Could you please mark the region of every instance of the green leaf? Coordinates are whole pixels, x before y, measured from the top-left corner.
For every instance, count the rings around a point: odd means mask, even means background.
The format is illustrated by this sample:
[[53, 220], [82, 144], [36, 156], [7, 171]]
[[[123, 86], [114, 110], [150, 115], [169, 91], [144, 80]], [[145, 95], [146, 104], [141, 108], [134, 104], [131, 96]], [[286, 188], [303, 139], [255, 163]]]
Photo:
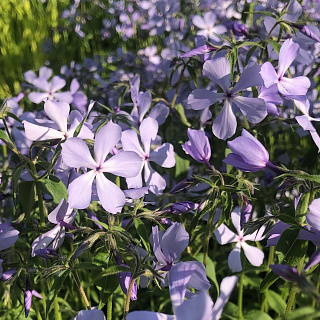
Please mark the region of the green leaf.
[[197, 89], [198, 88], [199, 88], [198, 82], [197, 80], [197, 76], [195, 71], [191, 66], [187, 65], [187, 69]]
[[264, 312], [260, 310], [252, 310], [250, 311], [244, 315], [244, 319], [249, 320], [258, 320], [256, 319], [263, 320], [272, 320], [272, 319], [269, 315]]
[[[210, 257], [207, 257], [206, 272], [207, 277], [213, 282], [215, 286], [217, 291], [217, 295], [219, 295], [220, 288], [216, 277], [215, 265], [213, 261], [212, 261]], [[202, 263], [204, 254], [203, 253], [199, 253], [196, 258], [198, 261]]]
[[118, 287], [119, 285], [119, 280], [117, 276], [115, 275], [111, 275], [101, 280], [101, 286], [97, 286], [100, 291], [99, 304], [99, 309], [103, 309], [101, 308], [107, 303], [108, 299], [114, 292]]
[[296, 214], [297, 216], [304, 215], [307, 213], [309, 204], [310, 196], [310, 192], [309, 192], [302, 194], [302, 195], [299, 200], [296, 210]]
[[256, 42], [246, 41], [242, 42], [238, 45], [238, 49], [239, 47], [250, 46], [257, 47], [257, 46], [263, 49], [264, 49], [264, 46]]
[[276, 52], [277, 53], [279, 54], [281, 47], [281, 46], [278, 42], [271, 39], [269, 39], [268, 42], [273, 48]]
[[123, 272], [130, 272], [130, 268], [123, 266], [114, 265], [106, 269], [103, 269], [102, 273], [101, 271], [101, 276], [104, 277], [104, 276], [108, 276], [116, 274]]
[[9, 138], [9, 137], [4, 131], [0, 130], [0, 139], [6, 140], [7, 141], [13, 144], [12, 140]]
[[10, 112], [7, 112], [7, 116], [13, 118], [14, 119], [20, 123], [22, 123], [22, 121], [14, 114]]
[[229, 56], [230, 66], [230, 81], [232, 82], [234, 79], [234, 70], [237, 63], [238, 57], [238, 50], [235, 46], [232, 51], [231, 51]]
[[186, 126], [191, 127], [191, 125], [187, 118], [186, 119], [184, 108], [182, 104], [177, 104], [176, 106], [175, 104], [175, 109], [179, 115], [180, 117], [181, 122], [186, 125]]
[[48, 178], [41, 180], [37, 182], [37, 187], [42, 191], [47, 194], [51, 195], [55, 204], [59, 204], [60, 202], [63, 198], [67, 199], [67, 191], [65, 186], [61, 180], [54, 176], [50, 175]]
[[49, 292], [46, 307], [46, 315], [48, 316], [50, 309], [51, 306], [55, 298], [58, 294], [61, 289], [64, 282], [68, 276], [70, 271], [71, 270], [63, 270], [54, 278], [54, 282]]
[[74, 269], [90, 270], [91, 269], [101, 269], [101, 267], [97, 265], [90, 262], [82, 262], [77, 264], [76, 264]]
[[175, 169], [175, 176], [177, 181], [181, 181], [182, 179], [187, 178], [187, 176], [190, 166], [190, 161], [181, 157], [176, 153], [175, 154], [175, 158], [176, 162]]
[[308, 318], [309, 319], [313, 319], [320, 318], [320, 312], [311, 307], [302, 307], [304, 308], [297, 309], [284, 316], [281, 317], [281, 320], [304, 320]]
[[30, 215], [31, 212], [35, 203], [35, 186], [34, 181], [24, 181], [19, 184], [19, 199], [23, 209], [26, 215], [26, 218], [29, 219]]
[[138, 234], [140, 238], [144, 245], [145, 249], [149, 252], [150, 252], [150, 247], [148, 234], [144, 224], [140, 219], [134, 219], [134, 224]]
[[286, 303], [279, 294], [274, 291], [271, 290], [267, 290], [265, 293], [266, 298], [268, 303], [270, 307], [280, 315], [284, 314], [286, 310]]
[[12, 174], [12, 186], [14, 199], [16, 199], [17, 195], [18, 183], [21, 173], [27, 164], [27, 163], [23, 161], [18, 165], [15, 168]]

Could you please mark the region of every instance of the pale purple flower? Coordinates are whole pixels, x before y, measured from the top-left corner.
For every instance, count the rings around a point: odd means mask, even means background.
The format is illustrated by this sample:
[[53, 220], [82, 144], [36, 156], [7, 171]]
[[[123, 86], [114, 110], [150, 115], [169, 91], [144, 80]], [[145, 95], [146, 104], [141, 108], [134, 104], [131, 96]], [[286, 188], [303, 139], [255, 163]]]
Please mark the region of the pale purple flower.
[[41, 103], [45, 99], [62, 101], [68, 103], [72, 103], [73, 99], [71, 92], [56, 92], [61, 89], [66, 85], [66, 81], [62, 78], [58, 76], [54, 76], [50, 83], [48, 80], [52, 74], [52, 70], [46, 67], [42, 67], [39, 71], [39, 77], [37, 77], [33, 71], [27, 71], [24, 75], [25, 80], [33, 85], [38, 89], [44, 92], [39, 93], [37, 92], [31, 92], [28, 96], [29, 100], [37, 104]]
[[203, 19], [201, 16], [197, 15], [193, 17], [192, 21], [195, 26], [201, 29], [201, 30], [197, 32], [197, 35], [201, 35], [205, 37], [207, 39], [209, 38], [215, 41], [220, 42], [221, 40], [222, 39], [215, 34], [221, 34], [225, 33], [227, 30], [226, 26], [220, 25], [215, 25], [217, 20], [216, 16], [213, 11], [209, 11], [209, 12], [204, 13]]
[[[75, 131], [80, 124], [82, 122], [83, 118], [79, 111], [75, 110], [70, 112], [70, 105], [65, 102], [59, 102], [47, 100], [44, 104], [44, 109], [46, 113], [50, 120], [37, 119], [34, 121], [38, 124], [34, 124], [30, 122], [25, 120], [23, 121], [25, 132], [27, 138], [33, 141], [43, 141], [45, 140], [56, 139], [60, 140], [67, 139], [74, 136]], [[84, 123], [78, 135], [79, 138], [86, 139], [93, 139], [93, 134], [91, 130], [91, 125]], [[69, 117], [69, 123], [67, 122]]]
[[204, 131], [200, 130], [193, 130], [189, 128], [188, 127], [187, 135], [188, 133], [189, 140], [182, 145], [183, 150], [198, 162], [206, 164], [206, 165], [211, 171], [211, 166], [209, 162], [211, 157], [211, 149], [209, 141]]
[[136, 130], [125, 130], [122, 135], [122, 142], [123, 150], [128, 151], [134, 151], [140, 156], [142, 160], [140, 173], [136, 177], [127, 179], [128, 188], [140, 188], [143, 186], [141, 173], [144, 169], [144, 181], [151, 192], [155, 194], [161, 194], [166, 186], [166, 182], [164, 178], [151, 167], [150, 162], [154, 162], [159, 165], [165, 168], [170, 168], [175, 165], [175, 161], [173, 147], [170, 143], [165, 143], [155, 149], [151, 149], [152, 142], [157, 139], [158, 125], [157, 121], [149, 117], [144, 119], [139, 127], [141, 140], [143, 148], [141, 147]]
[[77, 211], [73, 211], [73, 210], [69, 205], [64, 198], [63, 198], [55, 209], [48, 215], [48, 220], [52, 223], [57, 225], [52, 229], [36, 238], [32, 244], [32, 251], [31, 256], [47, 254], [55, 255], [51, 252], [46, 253], [38, 250], [45, 249], [50, 249], [57, 250], [63, 243], [65, 236], [65, 228], [74, 229], [76, 228], [71, 225], [76, 217]]
[[199, 205], [198, 204], [191, 201], [181, 201], [183, 202], [174, 203], [164, 209], [164, 212], [174, 214], [182, 214], [186, 213], [190, 211], [193, 211], [197, 209]]
[[257, 248], [247, 244], [246, 241], [261, 241], [263, 238], [262, 234], [265, 229], [261, 228], [258, 233], [257, 231], [249, 235], [244, 236], [244, 230], [241, 229], [240, 222], [241, 214], [241, 210], [240, 205], [232, 210], [231, 216], [233, 224], [237, 232], [237, 234], [231, 231], [225, 224], [221, 224], [220, 226], [214, 233], [219, 244], [223, 245], [228, 243], [235, 242], [236, 244], [232, 251], [230, 253], [228, 257], [228, 265], [230, 269], [234, 272], [240, 272], [242, 268], [240, 253], [242, 247], [245, 255], [251, 264], [255, 266], [259, 266], [263, 263], [264, 255], [263, 251]]
[[312, 39], [318, 42], [320, 42], [320, 37], [315, 33], [306, 25], [295, 24], [294, 26], [303, 34]]
[[311, 84], [310, 80], [307, 77], [301, 76], [293, 78], [287, 78], [283, 76], [292, 63], [297, 57], [300, 49], [298, 44], [293, 43], [293, 39], [287, 39], [281, 47], [279, 55], [278, 68], [277, 73], [274, 68], [270, 62], [266, 62], [262, 65], [260, 73], [264, 81], [264, 85], [268, 88], [274, 84], [276, 84], [278, 89], [281, 94], [287, 97], [294, 96], [305, 96]]
[[272, 114], [278, 116], [279, 116], [279, 111], [277, 107], [277, 105], [278, 105], [282, 104], [282, 100], [278, 93], [278, 89], [276, 85], [277, 84], [275, 84], [267, 88], [263, 86], [260, 88], [258, 98], [260, 98], [264, 100], [265, 101], [268, 114]]
[[181, 55], [180, 54], [180, 58], [186, 58], [193, 57], [193, 56], [206, 54], [217, 50], [219, 49], [219, 47], [215, 47], [209, 44], [205, 44], [190, 50]]
[[231, 28], [234, 34], [234, 35], [239, 36], [248, 36], [247, 30], [248, 31], [245, 25], [241, 23], [239, 23], [235, 21], [235, 22], [232, 23], [232, 27]]
[[83, 310], [79, 311], [74, 320], [106, 320], [106, 318], [102, 310], [96, 309], [93, 309], [89, 310]]
[[7, 249], [13, 245], [18, 239], [19, 231], [13, 228], [10, 224], [4, 223], [0, 223], [0, 251]]
[[32, 301], [32, 297], [34, 296], [40, 299], [44, 299], [43, 298], [37, 291], [33, 290], [31, 291], [30, 287], [30, 283], [28, 279], [26, 281], [26, 289], [24, 293], [24, 304], [25, 312], [25, 316], [27, 319], [31, 308]]
[[71, 83], [70, 86], [70, 91], [72, 95], [73, 98], [72, 105], [76, 108], [84, 115], [86, 112], [86, 107], [88, 100], [87, 96], [81, 91], [79, 91], [80, 85], [77, 79], [75, 78], [74, 78]]
[[225, 163], [231, 165], [240, 170], [248, 172], [255, 172], [263, 169], [268, 168], [279, 173], [279, 169], [272, 164], [269, 160], [269, 154], [263, 145], [247, 131], [243, 129], [240, 137], [238, 137], [233, 140], [228, 142], [228, 146], [232, 153], [229, 153], [227, 157], [222, 161]]
[[232, 103], [234, 103], [251, 123], [259, 123], [266, 117], [267, 113], [265, 101], [259, 98], [246, 97], [237, 95], [237, 93], [249, 87], [262, 85], [263, 81], [259, 73], [260, 69], [259, 65], [252, 63], [246, 66], [240, 76], [239, 80], [231, 90], [230, 87], [230, 61], [224, 57], [213, 60], [207, 60], [204, 64], [203, 69], [207, 77], [216, 84], [223, 89], [223, 93], [218, 93], [203, 89], [196, 89], [188, 96], [188, 104], [195, 110], [202, 110], [221, 100], [225, 100], [223, 109], [219, 114], [214, 121], [212, 128], [214, 135], [221, 139], [225, 140], [230, 137], [236, 132], [237, 122], [235, 114], [232, 108]]
[[143, 311], [135, 311], [128, 314], [127, 320], [208, 320], [216, 320], [220, 319], [224, 307], [229, 299], [238, 279], [236, 276], [227, 277], [223, 279], [220, 285], [220, 294], [214, 306], [210, 297], [206, 291], [202, 290], [187, 300], [185, 300], [187, 286], [194, 273], [194, 267], [180, 264], [172, 268], [176, 269], [169, 278], [169, 287], [174, 313], [176, 315], [169, 315], [157, 312]]
[[82, 139], [78, 138], [71, 138], [62, 144], [62, 157], [65, 164], [72, 168], [87, 168], [92, 169], [71, 182], [68, 187], [69, 203], [72, 208], [84, 209], [88, 207], [91, 201], [93, 180], [96, 180], [97, 193], [102, 206], [106, 210], [111, 213], [116, 213], [121, 211], [125, 201], [125, 196], [122, 190], [115, 184], [105, 177], [104, 172], [128, 178], [136, 176], [140, 171], [142, 160], [136, 152], [126, 151], [120, 152], [106, 160], [108, 155], [116, 144], [121, 138], [121, 128], [116, 124], [110, 121], [106, 125], [99, 130], [95, 137], [94, 152], [94, 159], [91, 155], [88, 147]]

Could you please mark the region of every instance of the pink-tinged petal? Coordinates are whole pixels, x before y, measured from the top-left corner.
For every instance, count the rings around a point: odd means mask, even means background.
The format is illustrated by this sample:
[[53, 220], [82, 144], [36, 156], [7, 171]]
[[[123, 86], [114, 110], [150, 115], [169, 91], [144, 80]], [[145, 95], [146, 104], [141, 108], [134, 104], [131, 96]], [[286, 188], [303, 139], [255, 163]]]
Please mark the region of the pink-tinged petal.
[[150, 117], [154, 119], [158, 122], [159, 126], [163, 124], [166, 120], [168, 116], [170, 111], [169, 107], [165, 106], [164, 104], [158, 103], [151, 109], [151, 110], [149, 114], [148, 113], [148, 117]]
[[85, 209], [90, 205], [92, 192], [92, 184], [94, 179], [97, 173], [93, 170], [91, 170], [72, 181], [69, 185], [68, 190], [68, 198], [69, 204], [71, 208], [81, 209]]
[[222, 88], [224, 92], [228, 92], [229, 91], [230, 83], [230, 63], [228, 59], [224, 57], [213, 60], [208, 60], [204, 63], [203, 68], [207, 77], [212, 81], [217, 84]]
[[54, 76], [52, 79], [51, 84], [51, 92], [53, 93], [61, 89], [66, 85], [66, 81], [62, 78], [58, 76]]
[[132, 151], [122, 151], [112, 157], [102, 164], [101, 169], [102, 172], [107, 172], [116, 175], [128, 178], [136, 177], [139, 173], [143, 164], [143, 161], [140, 156], [136, 153]]
[[203, 16], [203, 20], [204, 22], [207, 27], [209, 26], [213, 26], [216, 22], [216, 16], [214, 12], [212, 11], [207, 11], [209, 12], [205, 12]]
[[46, 80], [48, 80], [52, 75], [52, 69], [48, 68], [44, 66], [39, 69], [39, 78]]
[[212, 315], [214, 320], [220, 319], [223, 309], [230, 297], [232, 292], [236, 285], [238, 280], [238, 277], [234, 276], [229, 276], [231, 277], [226, 277], [221, 281], [220, 288], [220, 292], [219, 296], [216, 301], [213, 308], [213, 313]]
[[239, 80], [232, 90], [231, 91], [232, 93], [236, 93], [241, 91], [247, 88], [257, 86], [262, 86], [264, 82], [262, 78], [260, 73], [261, 69], [261, 66], [253, 62], [253, 63], [248, 64], [244, 69], [240, 76]]
[[298, 56], [300, 48], [298, 44], [293, 42], [293, 38], [286, 40], [281, 47], [279, 55], [278, 70], [278, 74], [279, 78], [282, 78], [284, 74], [289, 67], [296, 58]]
[[235, 96], [232, 100], [238, 107], [250, 123], [258, 123], [262, 121], [267, 115], [267, 111], [265, 101], [262, 99], [258, 98], [254, 98], [239, 96]]
[[91, 155], [88, 147], [86, 143], [82, 139], [75, 137], [76, 138], [71, 138], [65, 141], [62, 145], [62, 158], [64, 163], [70, 167], [75, 168], [79, 168], [83, 167], [87, 168], [96, 169], [98, 166], [94, 160]]
[[238, 233], [239, 235], [241, 231], [240, 221], [241, 213], [241, 208], [239, 205], [232, 210], [231, 215], [232, 221], [235, 228]]
[[193, 264], [190, 264], [181, 262], [172, 267], [169, 273], [169, 288], [172, 304], [174, 310], [183, 303], [188, 283], [197, 266]]
[[96, 177], [96, 181], [97, 191], [102, 207], [107, 211], [114, 214], [121, 212], [122, 208], [125, 203], [125, 196], [123, 192], [117, 185], [110, 181], [105, 177], [103, 173], [97, 173]]
[[96, 163], [100, 166], [104, 163], [107, 156], [110, 153], [112, 149], [117, 143], [121, 138], [121, 127], [111, 121], [109, 121], [105, 126], [100, 129], [96, 135], [95, 139], [94, 150], [94, 156]]
[[44, 109], [49, 118], [55, 122], [59, 127], [60, 131], [64, 134], [66, 134], [67, 130], [67, 122], [70, 111], [70, 105], [64, 102], [53, 102], [49, 100], [47, 100], [44, 105]]
[[144, 167], [144, 176], [146, 185], [152, 193], [158, 195], [162, 194], [163, 191], [166, 187], [166, 182], [164, 178], [158, 173], [154, 170], [152, 168], [148, 162]]
[[280, 93], [286, 96], [295, 95], [300, 95], [305, 96], [311, 84], [310, 80], [307, 77], [301, 76], [293, 78], [288, 78], [282, 77], [278, 83], [278, 89]]
[[263, 145], [263, 144], [258, 141], [255, 137], [250, 134], [247, 130], [243, 129], [241, 135], [243, 137], [250, 139], [256, 144], [257, 148], [259, 148], [259, 153], [261, 153], [261, 157], [265, 159], [264, 160], [268, 161], [269, 159], [269, 154]]
[[177, 319], [190, 320], [212, 320], [213, 303], [208, 293], [204, 290], [203, 290], [192, 298], [184, 301], [181, 305], [176, 308], [175, 312]]
[[53, 95], [56, 100], [63, 102], [69, 103], [69, 104], [73, 102], [73, 97], [71, 93], [71, 92], [67, 91], [69, 92], [55, 92]]
[[151, 142], [156, 139], [157, 134], [158, 130], [158, 124], [156, 120], [152, 118], [148, 117], [149, 118], [144, 119], [141, 124], [139, 128], [141, 139], [144, 149], [146, 155], [150, 155], [150, 150]]
[[[127, 317], [126, 320], [169, 320], [177, 320], [176, 316], [171, 315], [167, 315], [162, 313], [153, 312], [149, 311], [133, 311], [135, 312], [130, 312]], [[91, 319], [93, 318], [89, 319], [87, 320], [93, 320]]]
[[188, 97], [188, 104], [190, 105], [193, 110], [201, 110], [206, 108], [212, 105], [218, 101], [223, 99], [225, 98], [225, 94], [221, 93], [215, 93], [211, 91], [204, 89], [195, 89]]
[[212, 126], [212, 131], [214, 135], [220, 139], [225, 140], [233, 136], [236, 130], [237, 125], [237, 121], [235, 116], [232, 110], [230, 102], [226, 100], [223, 108], [214, 121], [213, 125]]
[[225, 224], [221, 224], [218, 229], [214, 232], [214, 234], [219, 244], [223, 245], [229, 243], [236, 241], [236, 234], [229, 229]]
[[82, 310], [79, 312], [78, 313], [74, 319], [75, 320], [106, 320], [106, 319], [102, 310], [94, 309], [90, 310]]
[[44, 79], [38, 78], [33, 80], [33, 85], [38, 88], [47, 93], [51, 92], [50, 91], [50, 85], [48, 81]]
[[320, 231], [320, 198], [313, 200], [311, 204], [309, 205], [309, 209], [310, 213], [306, 215], [306, 219], [309, 224], [310, 225], [314, 228]]
[[28, 96], [29, 100], [34, 103], [38, 104], [42, 102], [46, 99], [48, 98], [48, 94], [47, 93], [43, 93], [31, 92]]
[[247, 172], [254, 172], [259, 171], [264, 168], [265, 168], [265, 165], [263, 166], [248, 164], [243, 160], [243, 158], [238, 155], [233, 153], [229, 153], [225, 159], [222, 161], [225, 163], [231, 165], [240, 170]]
[[176, 165], [175, 164], [175, 155], [172, 144], [168, 143], [164, 143], [163, 145], [157, 148], [153, 151], [152, 150], [150, 154], [149, 161], [150, 161], [154, 162], [163, 167], [167, 168], [171, 168]]
[[148, 90], [147, 92], [141, 93], [139, 95], [139, 103], [138, 107], [139, 113], [139, 123], [141, 123], [145, 115], [149, 109], [151, 104], [152, 98], [151, 94]]
[[64, 139], [64, 137], [63, 133], [59, 131], [48, 127], [36, 125], [26, 121], [23, 121], [25, 132], [26, 137], [31, 140], [34, 141], [41, 141], [55, 139]]
[[265, 87], [268, 88], [274, 84], [276, 84], [278, 81], [278, 76], [274, 68], [270, 62], [266, 62], [261, 66], [261, 70], [260, 73], [262, 78], [264, 82]]
[[150, 241], [152, 245], [153, 249], [153, 252], [156, 258], [161, 265], [167, 265], [168, 263], [166, 260], [166, 258], [163, 253], [161, 249], [162, 245], [162, 240], [163, 232], [159, 232], [158, 227], [159, 226], [154, 226], [156, 227], [152, 227], [152, 233], [150, 237], [151, 238]]
[[4, 250], [10, 247], [17, 241], [19, 233], [19, 231], [10, 226], [10, 227], [5, 228], [0, 234], [0, 251]]
[[241, 244], [242, 248], [244, 251], [244, 253], [251, 264], [255, 266], [259, 266], [263, 263], [264, 255], [263, 250], [262, 252], [259, 248], [246, 244], [248, 243], [242, 242]]
[[192, 23], [197, 27], [201, 29], [205, 29], [206, 27], [206, 25], [203, 18], [197, 15], [198, 16], [194, 16], [192, 20]]
[[33, 242], [32, 245], [32, 251], [31, 255], [33, 258], [36, 254], [35, 251], [40, 249], [44, 249], [48, 247], [53, 241], [59, 233], [62, 227], [60, 225], [56, 225], [54, 228], [36, 238]]
[[240, 243], [238, 242], [230, 253], [228, 257], [228, 265], [232, 272], [240, 272], [242, 269], [241, 259], [240, 254], [241, 252], [240, 247]]
[[125, 151], [133, 151], [140, 155], [143, 158], [145, 154], [140, 145], [140, 143], [136, 131], [132, 129], [128, 130], [126, 130], [122, 132], [122, 136], [121, 140], [123, 149]]
[[164, 234], [162, 238], [161, 244], [162, 252], [165, 257], [167, 262], [170, 264], [179, 260], [182, 253], [188, 245], [189, 241], [189, 235], [186, 231], [184, 227], [179, 223], [175, 223], [169, 227]]

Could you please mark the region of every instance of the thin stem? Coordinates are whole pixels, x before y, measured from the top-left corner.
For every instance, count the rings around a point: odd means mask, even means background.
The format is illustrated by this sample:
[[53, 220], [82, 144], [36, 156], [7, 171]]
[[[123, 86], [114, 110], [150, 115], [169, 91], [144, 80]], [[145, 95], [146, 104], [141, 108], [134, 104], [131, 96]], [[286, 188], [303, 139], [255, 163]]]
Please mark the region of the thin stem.
[[135, 284], [136, 278], [134, 277], [132, 277], [130, 282], [129, 287], [127, 291], [126, 299], [125, 308], [123, 319], [124, 320], [126, 320], [126, 318], [129, 312], [130, 303], [131, 293], [133, 288], [134, 282]]
[[89, 310], [91, 309], [90, 304], [85, 293], [80, 281], [80, 280], [76, 271], [77, 270], [72, 270], [72, 273], [73, 275], [77, 285], [80, 293], [85, 304], [86, 309]]
[[285, 314], [289, 313], [292, 309], [294, 304], [296, 292], [297, 292], [297, 288], [298, 288], [296, 283], [293, 283], [291, 288], [289, 298], [287, 303], [287, 307], [285, 313]]
[[108, 320], [112, 320], [112, 303], [113, 295], [110, 295], [109, 299], [108, 297], [107, 306], [107, 318]]
[[244, 319], [243, 314], [242, 308], [243, 306], [243, 284], [244, 272], [242, 269], [240, 276], [239, 284], [238, 301], [238, 319]]
[[38, 197], [38, 203], [40, 215], [40, 224], [43, 228], [45, 225], [45, 214], [44, 203], [43, 199], [42, 192], [38, 187], [36, 184], [37, 195]]
[[55, 297], [54, 302], [54, 310], [55, 320], [62, 320], [61, 315], [59, 311], [59, 306], [57, 297]]
[[212, 224], [214, 216], [214, 211], [215, 205], [209, 212], [208, 222], [207, 223], [205, 236], [204, 243], [204, 251], [203, 260], [203, 264], [206, 268], [208, 253], [209, 245], [211, 229], [212, 229]]

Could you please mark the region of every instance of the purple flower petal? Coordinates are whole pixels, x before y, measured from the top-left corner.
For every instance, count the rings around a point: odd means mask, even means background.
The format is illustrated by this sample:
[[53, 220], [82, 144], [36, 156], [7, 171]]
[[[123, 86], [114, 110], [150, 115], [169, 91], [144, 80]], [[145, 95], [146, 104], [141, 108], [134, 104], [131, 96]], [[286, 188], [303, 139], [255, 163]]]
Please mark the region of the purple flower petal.
[[228, 265], [232, 272], [239, 272], [243, 269], [242, 268], [240, 253], [240, 244], [238, 241], [235, 246], [228, 256]]
[[158, 130], [158, 125], [157, 121], [152, 118], [148, 117], [149, 118], [144, 119], [141, 124], [139, 128], [141, 137], [141, 140], [144, 148], [145, 154], [149, 155], [150, 154], [150, 150], [151, 142], [156, 139], [157, 134]]
[[[162, 313], [158, 313], [149, 311], [135, 311], [129, 313], [126, 319], [129, 320], [172, 320], [177, 320], [176, 316], [168, 315]], [[92, 319], [87, 319], [90, 320]]]
[[48, 94], [47, 93], [43, 93], [31, 92], [28, 96], [29, 100], [34, 103], [38, 104], [42, 102], [44, 100], [48, 98]]
[[64, 139], [64, 137], [63, 133], [57, 130], [48, 127], [36, 125], [31, 123], [27, 121], [23, 121], [25, 132], [26, 137], [31, 140], [34, 141], [42, 141], [46, 140], [59, 139], [59, 140]]
[[300, 48], [298, 44], [294, 43], [293, 44], [293, 39], [287, 39], [283, 44], [281, 47], [279, 55], [278, 70], [277, 74], [279, 78], [282, 78], [284, 74], [289, 67], [296, 58], [298, 56]]
[[305, 265], [304, 270], [307, 270], [316, 265], [320, 262], [320, 248], [318, 249], [313, 253], [309, 259], [308, 263]]
[[[66, 85], [66, 81], [62, 78], [58, 76], [54, 76], [51, 81], [51, 91], [52, 93], [57, 91], [61, 89]], [[44, 91], [49, 91], [47, 90], [46, 90]]]
[[224, 92], [228, 92], [229, 91], [230, 83], [230, 63], [228, 59], [223, 57], [213, 60], [208, 60], [204, 63], [203, 68], [204, 71], [207, 77], [212, 81], [217, 84], [222, 88]]
[[226, 95], [222, 93], [217, 93], [204, 89], [195, 89], [188, 97], [188, 103], [194, 111], [195, 110], [202, 110], [210, 106], [216, 102], [223, 99]]
[[152, 150], [150, 154], [149, 161], [150, 161], [154, 162], [161, 166], [165, 168], [171, 168], [176, 165], [175, 164], [175, 156], [172, 144], [168, 143], [164, 143], [164, 144], [157, 148], [153, 151]]
[[150, 117], [154, 119], [158, 122], [159, 126], [163, 124], [166, 120], [168, 116], [170, 111], [169, 107], [168, 107], [161, 103], [157, 103], [151, 110], [149, 114], [148, 113], [148, 117]]
[[264, 81], [264, 84], [266, 88], [268, 88], [272, 86], [274, 84], [278, 83], [278, 76], [274, 68], [270, 62], [266, 62], [261, 66], [261, 70], [260, 73]]
[[320, 231], [320, 198], [316, 199], [315, 198], [309, 206], [309, 210], [310, 212], [307, 216], [306, 214], [306, 219], [309, 224], [310, 225], [317, 230]]
[[236, 241], [236, 234], [229, 229], [225, 224], [221, 224], [218, 229], [214, 232], [214, 234], [219, 244], [223, 245], [229, 243]]
[[244, 242], [242, 242], [241, 245], [242, 249], [243, 249], [246, 256], [250, 263], [255, 266], [260, 266], [263, 262], [264, 257], [264, 253], [258, 248], [253, 246], [251, 246]]
[[302, 76], [298, 77], [292, 78], [284, 78], [286, 77], [281, 78], [279, 82], [278, 83], [278, 89], [280, 93], [286, 96], [295, 95], [306, 95], [307, 92], [311, 84], [310, 80], [306, 77]]
[[144, 164], [144, 176], [145, 182], [151, 192], [157, 195], [162, 194], [162, 192], [166, 187], [166, 182], [164, 178], [151, 167], [149, 163]]
[[125, 151], [133, 151], [140, 155], [142, 157], [144, 157], [144, 152], [141, 147], [138, 138], [138, 136], [135, 130], [131, 129], [130, 130], [126, 130], [122, 132], [122, 136], [121, 140], [123, 149]]
[[96, 135], [95, 139], [94, 150], [94, 156], [96, 163], [100, 166], [103, 164], [107, 156], [115, 145], [120, 140], [122, 131], [121, 132], [121, 127], [119, 125], [115, 124], [111, 121], [109, 121], [105, 126], [100, 129]]
[[97, 191], [101, 204], [105, 210], [113, 214], [121, 212], [122, 208], [125, 203], [125, 196], [122, 190], [115, 184], [106, 178], [102, 172], [96, 173], [96, 181]]
[[82, 310], [79, 312], [78, 313], [74, 320], [106, 320], [106, 319], [102, 310], [94, 309], [90, 310]]
[[0, 233], [0, 251], [4, 250], [10, 247], [17, 241], [19, 233], [19, 231], [10, 226], [6, 228], [1, 232]]
[[237, 125], [237, 121], [235, 116], [232, 110], [231, 105], [229, 101], [225, 100], [224, 106], [223, 108], [214, 121], [212, 128], [212, 131], [214, 135], [220, 139], [225, 140], [233, 136], [236, 130]]
[[68, 130], [67, 127], [67, 122], [70, 111], [70, 107], [68, 103], [62, 102], [53, 102], [49, 100], [47, 100], [44, 105], [44, 109], [49, 118], [55, 122], [58, 126], [60, 130], [63, 134], [66, 134]]

